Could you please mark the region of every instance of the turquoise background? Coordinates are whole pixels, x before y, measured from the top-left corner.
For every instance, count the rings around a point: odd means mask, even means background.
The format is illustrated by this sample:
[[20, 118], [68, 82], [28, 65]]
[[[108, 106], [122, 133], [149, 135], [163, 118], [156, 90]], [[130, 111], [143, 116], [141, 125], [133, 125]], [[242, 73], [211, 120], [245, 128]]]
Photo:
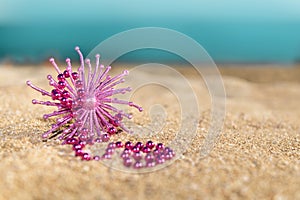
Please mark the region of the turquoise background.
[[[48, 57], [53, 56], [63, 59], [66, 57], [77, 58], [76, 53], [72, 50], [78, 44], [84, 52], [88, 53], [99, 43], [114, 34], [133, 28], [151, 26], [169, 28], [179, 31], [195, 39], [204, 47], [216, 62], [225, 63], [294, 63], [300, 60], [300, 1], [294, 0], [285, 1], [281, 0], [247, 1], [234, 0], [222, 1], [217, 0], [193, 1], [144, 1], [140, 0], [124, 1], [82, 1], [54, 0], [50, 1], [20, 0], [11, 1], [7, 0], [2, 0], [0, 8], [0, 61], [8, 60], [20, 63], [45, 61]], [[134, 52], [121, 58], [122, 61], [164, 61], [179, 62], [179, 58], [169, 53], [152, 50], [146, 50], [138, 52]]]

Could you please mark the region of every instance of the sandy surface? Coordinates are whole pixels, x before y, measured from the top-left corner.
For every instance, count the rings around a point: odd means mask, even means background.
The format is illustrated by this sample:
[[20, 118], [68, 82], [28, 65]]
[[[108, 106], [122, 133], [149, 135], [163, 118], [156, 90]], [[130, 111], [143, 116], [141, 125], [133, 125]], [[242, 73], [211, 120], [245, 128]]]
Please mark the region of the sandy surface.
[[[39, 136], [50, 127], [51, 122], [42, 120], [42, 114], [53, 109], [31, 104], [31, 98], [39, 99], [41, 95], [26, 86], [25, 81], [29, 79], [37, 85], [49, 88], [47, 84], [46, 75], [54, 70], [49, 67], [26, 67], [0, 66], [0, 72], [0, 120], [0, 199], [152, 199], [300, 199], [300, 111], [299, 107], [300, 97], [300, 77], [299, 68], [261, 68], [249, 66], [245, 68], [225, 67], [221, 69], [227, 94], [225, 123], [221, 134], [209, 156], [199, 160], [199, 148], [205, 139], [210, 122], [210, 98], [204, 83], [200, 78], [194, 75], [194, 71], [188, 68], [178, 68], [189, 80], [199, 100], [199, 108], [200, 114], [197, 134], [188, 150], [169, 166], [151, 173], [143, 173], [135, 174], [112, 169], [100, 162], [85, 162], [75, 158], [69, 146], [59, 145], [59, 141], [54, 139], [43, 142]], [[134, 94], [133, 100], [149, 110], [151, 104], [159, 104], [165, 107], [166, 120], [158, 134], [149, 136], [153, 140], [167, 143], [173, 138], [177, 131], [180, 118], [180, 112], [178, 108], [180, 104], [172, 94], [164, 88], [154, 85], [140, 89]], [[134, 123], [142, 125], [150, 122], [147, 112], [139, 113], [134, 111]], [[157, 76], [180, 86], [177, 79], [155, 70]], [[129, 136], [122, 132], [118, 137], [122, 139], [137, 138], [139, 136]], [[149, 74], [141, 74], [140, 78], [148, 79]], [[154, 121], [152, 125], [160, 126], [162, 125]], [[186, 90], [178, 90], [179, 93], [185, 94]], [[112, 73], [120, 71], [117, 66]]]

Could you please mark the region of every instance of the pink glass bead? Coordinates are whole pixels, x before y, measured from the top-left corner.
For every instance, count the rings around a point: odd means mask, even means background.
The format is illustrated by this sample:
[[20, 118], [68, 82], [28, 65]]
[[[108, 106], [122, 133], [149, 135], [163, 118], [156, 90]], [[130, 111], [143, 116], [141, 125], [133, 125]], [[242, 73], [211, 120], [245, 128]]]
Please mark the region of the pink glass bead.
[[83, 153], [82, 156], [82, 160], [86, 160], [87, 161], [91, 160], [91, 158], [90, 154], [86, 153]]
[[135, 153], [131, 156], [137, 161], [140, 161], [142, 158], [142, 154], [139, 152]]
[[124, 146], [122, 142], [120, 141], [119, 141], [115, 143], [117, 148], [122, 148]]
[[106, 153], [102, 155], [102, 158], [105, 159], [111, 159], [111, 154]]
[[75, 152], [75, 156], [80, 156], [81, 157], [84, 153], [82, 149], [76, 149]]
[[110, 137], [108, 134], [103, 134], [101, 138], [102, 141], [105, 142], [109, 141]]
[[100, 156], [97, 156], [97, 155], [93, 157], [93, 160], [99, 161], [100, 160]]
[[96, 138], [95, 141], [97, 143], [101, 143], [102, 141], [102, 139], [100, 138]]
[[120, 157], [124, 159], [127, 158], [131, 157], [130, 156], [130, 154], [126, 153], [123, 152]]
[[127, 154], [130, 154], [131, 153], [131, 149], [125, 148], [123, 152]]
[[160, 150], [164, 149], [164, 145], [162, 143], [158, 143], [156, 146], [156, 149]]
[[79, 141], [75, 138], [69, 138], [66, 140], [66, 144], [77, 144], [78, 142]]
[[117, 129], [113, 126], [112, 126], [108, 128], [107, 132], [112, 135], [116, 133], [117, 131]]
[[132, 159], [130, 158], [125, 158], [123, 162], [124, 166], [129, 167], [132, 165]]
[[135, 146], [133, 147], [132, 148], [132, 152], [136, 153], [140, 151], [141, 150], [137, 147]]
[[73, 146], [73, 150], [75, 150], [82, 149], [82, 145], [78, 144], [74, 144]]
[[142, 142], [138, 142], [134, 145], [140, 149], [144, 148], [143, 147], [143, 146]]
[[144, 146], [142, 150], [144, 153], [148, 153], [152, 151], [151, 150], [149, 147], [145, 146], [145, 148]]
[[138, 162], [135, 162], [133, 167], [136, 169], [139, 169], [143, 167], [143, 164], [141, 162], [137, 161]]
[[155, 157], [150, 153], [148, 153], [145, 157], [145, 161], [148, 162], [149, 161], [153, 161]]
[[129, 141], [125, 143], [125, 148], [130, 149], [134, 148], [133, 147], [133, 144]]
[[106, 153], [111, 155], [112, 154], [114, 153], [114, 148], [107, 148], [106, 151]]
[[114, 148], [113, 149], [117, 147], [116, 144], [117, 143], [112, 142], [108, 144], [109, 149], [110, 148]]
[[156, 162], [155, 161], [151, 161], [146, 163], [146, 167], [150, 168], [155, 166], [156, 164]]
[[69, 72], [66, 70], [63, 72], [63, 74], [65, 78], [69, 78], [70, 76]]
[[151, 142], [153, 141], [148, 141], [146, 144], [146, 146], [150, 148], [151, 149], [155, 147], [155, 143]]

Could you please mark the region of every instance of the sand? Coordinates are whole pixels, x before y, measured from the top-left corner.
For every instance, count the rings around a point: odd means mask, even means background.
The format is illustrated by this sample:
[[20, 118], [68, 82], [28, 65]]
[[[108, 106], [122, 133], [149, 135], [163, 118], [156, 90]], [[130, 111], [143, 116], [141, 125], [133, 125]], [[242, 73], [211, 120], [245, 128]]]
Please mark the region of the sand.
[[[300, 199], [300, 111], [299, 107], [300, 93], [300, 68], [272, 68], [272, 66], [249, 66], [242, 68], [231, 66], [220, 67], [227, 95], [226, 104], [226, 116], [223, 128], [214, 148], [207, 157], [199, 160], [199, 148], [207, 135], [210, 119], [210, 97], [203, 81], [195, 75], [193, 70], [188, 68], [175, 68], [187, 77], [199, 99], [199, 110], [200, 114], [197, 133], [188, 150], [169, 166], [151, 173], [130, 173], [110, 168], [100, 162], [85, 162], [73, 156], [70, 146], [62, 145], [55, 139], [44, 141], [39, 136], [50, 127], [51, 121], [42, 120], [42, 114], [53, 109], [31, 104], [31, 98], [39, 99], [41, 95], [26, 86], [25, 81], [29, 79], [37, 85], [48, 88], [46, 74], [53, 72], [53, 68], [41, 66], [33, 67], [22, 66], [2, 65], [0, 69], [0, 111], [1, 115], [0, 126], [0, 199], [152, 199]], [[160, 104], [165, 107], [166, 115], [166, 121], [160, 133], [149, 137], [154, 140], [167, 143], [171, 140], [178, 129], [180, 112], [176, 98], [164, 88], [152, 85], [141, 89], [133, 97], [134, 101], [143, 106], [146, 112], [151, 104]], [[150, 122], [147, 112], [140, 113], [132, 111], [134, 115], [133, 123], [143, 125]], [[170, 79], [174, 84], [178, 84], [176, 79], [160, 72], [156, 68], [155, 75], [164, 79]], [[123, 133], [118, 136], [122, 139], [136, 138]], [[154, 130], [159, 125], [160, 119], [158, 115], [158, 120], [153, 122]], [[150, 74], [141, 74], [141, 79], [147, 79]], [[117, 67], [112, 71], [115, 73], [122, 69]], [[177, 90], [185, 94], [185, 90]]]

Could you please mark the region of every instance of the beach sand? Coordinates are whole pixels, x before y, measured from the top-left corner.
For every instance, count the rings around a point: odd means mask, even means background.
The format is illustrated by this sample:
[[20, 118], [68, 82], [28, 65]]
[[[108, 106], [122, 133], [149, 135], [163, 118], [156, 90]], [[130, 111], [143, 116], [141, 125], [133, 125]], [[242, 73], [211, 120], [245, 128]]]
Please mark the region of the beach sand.
[[[47, 63], [47, 67], [41, 66], [34, 67], [26, 66], [17, 67], [12, 65], [0, 65], [0, 120], [0, 199], [152, 199], [300, 199], [300, 111], [299, 107], [300, 97], [300, 68], [272, 68], [272, 66], [224, 66], [220, 68], [227, 95], [226, 104], [226, 116], [222, 131], [213, 149], [207, 157], [199, 159], [200, 147], [206, 136], [210, 122], [210, 112], [211, 108], [210, 97], [202, 79], [196, 76], [191, 68], [178, 67], [174, 69], [184, 74], [191, 84], [194, 91], [199, 100], [199, 120], [197, 134], [187, 151], [169, 166], [151, 173], [129, 173], [113, 169], [100, 162], [93, 161], [87, 162], [75, 157], [69, 146], [60, 144], [55, 138], [43, 142], [40, 135], [51, 127], [51, 121], [42, 120], [42, 115], [54, 109], [31, 104], [31, 98], [44, 99], [41, 95], [25, 85], [26, 80], [30, 80], [37, 85], [49, 89], [46, 76], [49, 72], [53, 74], [53, 70]], [[168, 143], [172, 138], [178, 129], [180, 117], [179, 103], [172, 94], [163, 87], [154, 85], [140, 89], [134, 94], [133, 100], [148, 110], [152, 104], [160, 104], [165, 107], [166, 122], [159, 134], [150, 138], [156, 141]], [[142, 125], [150, 122], [147, 112], [141, 113], [133, 111], [134, 117], [133, 122]], [[170, 80], [174, 84], [180, 86], [176, 78], [168, 76], [156, 68], [154, 72], [158, 78]], [[119, 137], [123, 140], [136, 137], [121, 133]], [[149, 79], [149, 73], [139, 75], [141, 79]], [[115, 66], [113, 73], [120, 72], [120, 68]], [[188, 91], [179, 89], [177, 92], [184, 94]]]

